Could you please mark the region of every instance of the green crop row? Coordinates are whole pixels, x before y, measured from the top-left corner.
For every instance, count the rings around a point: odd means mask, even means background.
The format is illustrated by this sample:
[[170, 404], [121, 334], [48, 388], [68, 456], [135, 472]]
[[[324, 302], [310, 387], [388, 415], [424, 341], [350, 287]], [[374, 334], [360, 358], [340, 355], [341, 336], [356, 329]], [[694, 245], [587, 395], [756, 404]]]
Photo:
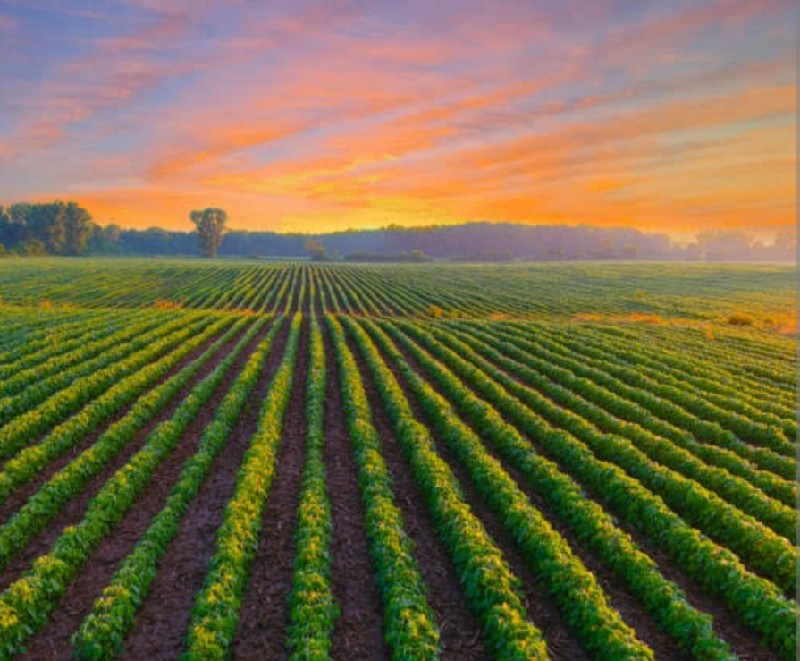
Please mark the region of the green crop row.
[[236, 478], [233, 496], [225, 507], [222, 524], [217, 532], [215, 551], [209, 562], [209, 568], [203, 587], [196, 597], [189, 627], [186, 658], [204, 661], [228, 657], [238, 621], [241, 596], [246, 586], [250, 566], [255, 553], [262, 524], [262, 514], [275, 473], [277, 452], [281, 439], [284, 416], [291, 394], [302, 319], [298, 312], [292, 319], [286, 348], [279, 367], [272, 380], [260, 413], [257, 430], [251, 439]]
[[469, 607], [481, 621], [486, 648], [499, 659], [544, 659], [549, 658], [542, 632], [531, 622], [519, 593], [519, 580], [511, 571], [501, 552], [463, 498], [458, 481], [447, 463], [438, 455], [428, 429], [416, 420], [409, 403], [397, 380], [381, 358], [374, 344], [360, 328], [347, 324], [372, 374], [399, 443], [412, 469], [416, 481], [422, 490], [438, 534], [446, 545], [464, 591]]
[[[135, 400], [150, 386], [165, 375], [190, 354], [231, 324], [234, 318], [219, 320], [182, 344], [171, 353], [147, 365], [137, 372], [123, 379], [66, 421], [56, 427], [37, 444], [26, 447], [4, 464], [0, 473], [0, 503], [4, 502], [13, 491], [31, 480], [52, 461], [62, 455], [80, 442], [97, 427]], [[125, 420], [136, 420], [135, 424], [128, 427], [130, 434], [142, 427], [177, 391], [176, 387], [158, 387], [134, 404], [134, 408], [125, 416]], [[181, 373], [181, 378], [176, 381], [183, 385], [220, 346], [230, 339], [241, 326], [241, 322], [215, 342], [210, 351], [206, 352]], [[112, 428], [116, 431], [124, 428], [118, 422]], [[170, 380], [163, 386], [170, 385], [177, 380]], [[119, 439], [113, 445], [121, 447]]]
[[[785, 597], [774, 584], [747, 571], [734, 554], [715, 544], [685, 522], [667, 507], [662, 500], [614, 464], [599, 459], [582, 443], [567, 431], [554, 429], [480, 370], [470, 368], [471, 374], [466, 387], [473, 388], [489, 399], [498, 411], [557, 460], [564, 469], [578, 478], [583, 485], [593, 491], [619, 516], [650, 537], [709, 592], [721, 596], [732, 612], [736, 613], [744, 623], [762, 634], [769, 645], [784, 654], [794, 653], [796, 605]], [[453, 379], [440, 367], [437, 371], [444, 375], [436, 381], [444, 388]], [[407, 348], [422, 360], [425, 356], [410, 343]]]
[[[531, 450], [530, 445], [495, 411], [483, 403], [455, 378], [449, 377], [444, 392], [463, 409], [483, 438], [491, 442], [503, 458], [522, 472], [528, 483], [548, 504], [557, 516], [567, 523], [582, 543], [614, 571], [639, 599], [658, 624], [676, 641], [682, 650], [695, 658], [712, 659], [727, 659], [733, 657], [730, 648], [713, 633], [711, 617], [694, 609], [686, 600], [686, 596], [678, 586], [664, 578], [653, 561], [639, 550], [631, 538], [614, 524], [613, 520], [602, 508], [586, 497], [579, 485], [559, 470], [557, 465]], [[450, 357], [450, 353], [442, 346], [431, 348], [438, 358]], [[425, 366], [446, 376], [446, 371], [427, 358]], [[454, 346], [461, 356], [469, 355], [464, 348], [448, 341], [446, 346]]]
[[736, 434], [739, 439], [748, 444], [761, 445], [774, 451], [791, 457], [795, 455], [794, 445], [788, 442], [781, 432], [773, 426], [758, 423], [737, 413], [723, 409], [683, 387], [676, 387], [669, 376], [648, 375], [645, 367], [637, 364], [636, 369], [618, 364], [609, 359], [609, 348], [597, 349], [567, 337], [560, 340], [572, 357], [578, 358], [582, 355], [590, 358], [592, 366], [638, 390], [650, 393], [674, 404], [685, 411], [702, 419], [714, 422]]
[[158, 319], [146, 314], [139, 314], [139, 319], [110, 337], [103, 338], [101, 350], [93, 351], [91, 345], [87, 347], [85, 358], [70, 368], [58, 371], [50, 376], [31, 380], [21, 392], [15, 391], [0, 399], [0, 425], [6, 425], [17, 417], [27, 412], [74, 382], [93, 374], [99, 370], [123, 359], [132, 352], [145, 346], [148, 340], [153, 341], [164, 336], [181, 326], [176, 319], [165, 324], [163, 319]]
[[[102, 339], [117, 332], [121, 325], [129, 324], [137, 317], [136, 312], [109, 313], [103, 324], [93, 328], [84, 323], [60, 329], [55, 329], [42, 340], [37, 350], [27, 351], [34, 342], [26, 343], [26, 352], [16, 360], [0, 368], [0, 397], [4, 398], [17, 392], [30, 385], [33, 379], [40, 379], [63, 368], [64, 363], [69, 365], [67, 356], [78, 357], [80, 361], [86, 359], [78, 350], [86, 344]], [[3, 335], [3, 347], [10, 346], [8, 337]]]
[[[187, 325], [183, 320], [162, 326], [150, 333], [146, 333], [131, 341], [121, 356], [114, 357], [115, 352], [108, 352], [99, 365], [74, 380], [43, 402], [36, 396], [26, 401], [26, 407], [31, 409], [0, 428], [0, 457], [5, 458], [11, 457], [54, 424], [78, 410], [83, 405], [102, 393], [113, 384], [177, 346], [208, 325], [209, 319], [201, 319], [199, 323]], [[25, 397], [29, 391], [25, 391], [19, 395]], [[30, 404], [34, 399], [39, 405]]]
[[306, 444], [307, 454], [303, 476], [297, 517], [296, 548], [292, 589], [289, 599], [290, 618], [288, 644], [293, 661], [323, 661], [331, 658], [332, 635], [338, 608], [334, 600], [332, 582], [332, 510], [327, 491], [325, 466], [323, 456], [324, 440], [324, 407], [327, 383], [325, 354], [322, 333], [317, 320], [312, 316], [310, 322], [310, 361], [307, 384], [306, 406], [307, 432]]
[[737, 554], [750, 566], [788, 593], [794, 591], [797, 556], [794, 545], [752, 517], [730, 505], [697, 483], [650, 460], [647, 455], [623, 437], [600, 433], [575, 412], [559, 407], [532, 389], [525, 391], [525, 403], [553, 424], [565, 429], [575, 438], [586, 444], [598, 458], [616, 464], [632, 477], [663, 499], [665, 503], [684, 519]]
[[609, 604], [600, 586], [561, 536], [531, 503], [519, 487], [503, 469], [500, 463], [485, 450], [478, 436], [458, 419], [449, 405], [424, 384], [421, 378], [391, 345], [385, 335], [371, 322], [365, 321], [364, 326], [392, 359], [438, 430], [467, 469], [478, 490], [496, 513], [524, 554], [527, 562], [536, 573], [544, 588], [554, 599], [563, 617], [589, 651], [598, 658], [653, 659], [653, 652], [635, 637], [635, 633]]
[[266, 357], [273, 346], [274, 339], [282, 324], [284, 318], [279, 318], [264, 338], [249, 356], [244, 367], [214, 413], [214, 418], [203, 431], [196, 453], [186, 462], [162, 510], [154, 517], [130, 554], [125, 558], [100, 597], [95, 602], [91, 611], [72, 638], [74, 657], [89, 659], [103, 659], [113, 657], [122, 651], [125, 637], [132, 627], [138, 611], [148, 594], [158, 571], [160, 561], [168, 546], [178, 533], [181, 521], [209, 473], [212, 463], [222, 450], [242, 411], [263, 369]]
[[0, 596], [0, 656], [10, 656], [22, 650], [24, 641], [44, 625], [59, 599], [101, 540], [109, 534], [134, 504], [157, 468], [176, 446], [182, 434], [209, 400], [257, 329], [255, 324], [212, 373], [195, 386], [179, 406], [170, 419], [158, 425], [149, 435], [143, 447], [119, 470], [106, 482], [91, 502], [81, 522], [65, 529], [48, 554], [39, 557], [30, 569], [8, 587]]
[[[662, 438], [658, 438], [641, 426], [633, 422], [619, 420], [607, 411], [615, 408], [616, 394], [585, 379], [564, 377], [570, 388], [563, 387], [517, 361], [506, 357], [500, 352], [471, 336], [457, 333], [457, 337], [465, 341], [466, 345], [452, 335], [433, 329], [434, 334], [444, 341], [452, 343], [473, 354], [472, 362], [481, 362], [481, 369], [488, 372], [513, 394], [526, 403], [542, 411], [546, 417], [567, 424], [575, 420], [571, 413], [590, 422], [602, 431], [623, 436], [653, 460], [690, 478], [728, 501], [787, 539], [794, 541], [796, 523], [794, 510], [768, 497], [745, 480], [731, 474], [727, 471], [702, 462], [686, 450]], [[535, 385], [535, 391], [521, 384], [515, 379], [474, 353], [473, 349], [504, 369], [524, 379], [525, 383]], [[565, 413], [547, 415], [556, 410], [536, 393], [544, 394], [563, 408]], [[415, 327], [404, 325], [405, 331], [413, 333], [419, 332]], [[549, 365], [551, 372], [560, 368], [554, 365]], [[610, 405], [599, 407], [591, 401]], [[535, 362], [535, 358], [525, 362]], [[488, 335], [481, 336], [490, 339]]]
[[694, 417], [678, 406], [648, 392], [631, 387], [571, 356], [568, 351], [537, 335], [536, 342], [525, 339], [517, 332], [506, 329], [499, 325], [493, 327], [498, 337], [523, 350], [540, 356], [572, 371], [575, 375], [585, 377], [628, 399], [641, 405], [653, 415], [691, 433], [704, 444], [712, 444], [731, 450], [751, 462], [787, 480], [793, 480], [795, 476], [795, 462], [787, 457], [777, 454], [766, 448], [750, 446], [739, 439], [731, 432], [714, 423]]
[[390, 474], [382, 455], [381, 441], [373, 425], [370, 408], [357, 363], [347, 346], [341, 326], [334, 316], [328, 316], [328, 327], [333, 338], [341, 379], [341, 390], [347, 426], [358, 468], [358, 481], [366, 512], [366, 530], [370, 545], [370, 551], [376, 565], [377, 581], [383, 598], [385, 638], [395, 659], [437, 659], [441, 653], [439, 635], [434, 614], [427, 600], [425, 585], [413, 554], [413, 546], [405, 531], [402, 514], [394, 501]]
[[743, 391], [708, 378], [708, 372], [714, 367], [707, 361], [697, 362], [697, 368], [705, 371], [703, 377], [685, 369], [685, 363], [672, 360], [661, 351], [654, 358], [653, 351], [647, 352], [641, 342], [622, 341], [608, 334], [600, 335], [585, 332], [580, 334], [580, 344], [603, 352], [604, 357], [635, 364], [637, 370], [642, 372], [661, 383], [665, 383], [679, 388], [697, 398], [705, 399], [725, 410], [737, 413], [748, 419], [781, 429], [787, 439], [796, 438], [797, 427], [794, 419], [783, 418], [780, 410], [773, 407], [771, 402]]

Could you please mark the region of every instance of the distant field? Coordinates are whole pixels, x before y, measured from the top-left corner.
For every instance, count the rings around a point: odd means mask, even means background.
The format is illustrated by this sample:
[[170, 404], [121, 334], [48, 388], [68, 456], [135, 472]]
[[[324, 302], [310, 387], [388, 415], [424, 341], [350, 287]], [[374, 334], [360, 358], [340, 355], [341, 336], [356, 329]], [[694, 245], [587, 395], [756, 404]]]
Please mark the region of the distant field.
[[41, 259], [0, 262], [0, 658], [27, 651], [27, 658], [164, 658], [429, 659], [794, 659], [796, 643], [796, 270], [786, 266], [640, 263], [351, 265], [241, 261]]
[[[92, 307], [136, 307], [173, 304], [186, 308], [236, 309], [272, 312], [311, 308], [311, 282], [318, 293], [317, 310], [408, 316], [427, 315], [431, 306], [439, 307], [445, 316], [488, 317], [502, 315], [560, 319], [581, 314], [625, 315], [652, 314], [668, 317], [720, 320], [737, 311], [753, 313], [759, 320], [794, 313], [796, 290], [796, 269], [787, 266], [674, 263], [553, 263], [498, 265], [421, 264], [391, 265], [309, 265], [239, 261], [103, 259], [41, 259], [33, 260], [0, 260], [0, 296], [9, 303], [39, 305], [46, 301]], [[303, 298], [298, 298], [304, 281]]]

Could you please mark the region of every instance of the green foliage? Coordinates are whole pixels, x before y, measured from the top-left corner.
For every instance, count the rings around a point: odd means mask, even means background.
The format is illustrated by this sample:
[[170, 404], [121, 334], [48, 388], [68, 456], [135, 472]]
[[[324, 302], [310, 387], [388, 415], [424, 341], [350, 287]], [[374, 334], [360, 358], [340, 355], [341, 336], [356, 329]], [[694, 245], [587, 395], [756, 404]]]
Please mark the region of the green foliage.
[[291, 658], [297, 661], [330, 660], [334, 623], [339, 610], [334, 600], [332, 581], [332, 511], [327, 491], [323, 449], [325, 440], [324, 429], [324, 404], [327, 384], [324, 347], [322, 333], [316, 318], [310, 319], [310, 363], [307, 383], [306, 414], [308, 428], [306, 445], [307, 453], [297, 518], [296, 549], [292, 591], [289, 598], [290, 616], [289, 634], [287, 645], [292, 652]]
[[0, 597], [0, 653], [7, 657], [23, 650], [24, 641], [43, 625], [68, 586], [99, 543], [119, 522], [145, 488], [156, 469], [173, 450], [183, 432], [210, 398], [253, 334], [248, 333], [213, 371], [195, 386], [175, 411], [170, 419], [160, 424], [149, 434], [143, 447], [118, 471], [106, 482], [91, 502], [83, 518], [77, 525], [68, 527], [56, 541], [48, 554], [39, 557], [31, 568], [12, 584]]
[[339, 321], [329, 316], [327, 322], [336, 350], [336, 356], [341, 376], [341, 390], [348, 430], [358, 466], [358, 481], [366, 511], [366, 529], [370, 544], [370, 552], [376, 564], [376, 580], [381, 590], [384, 609], [384, 629], [385, 637], [395, 659], [438, 659], [441, 653], [438, 629], [433, 611], [427, 600], [425, 585], [412, 552], [412, 544], [405, 531], [402, 514], [396, 505], [389, 472], [382, 456], [381, 441], [372, 423], [370, 408], [356, 361], [348, 348]]

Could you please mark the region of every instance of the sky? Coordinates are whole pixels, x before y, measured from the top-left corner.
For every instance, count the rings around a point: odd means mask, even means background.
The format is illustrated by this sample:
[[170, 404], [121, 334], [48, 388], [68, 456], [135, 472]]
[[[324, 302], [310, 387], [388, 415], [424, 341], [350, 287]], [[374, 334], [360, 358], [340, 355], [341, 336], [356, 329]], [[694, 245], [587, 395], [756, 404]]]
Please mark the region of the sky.
[[413, 226], [478, 221], [621, 226], [682, 236], [713, 229], [736, 229], [764, 236], [795, 227], [796, 73], [796, 9], [794, 0], [597, 0], [287, 1], [128, 0], [121, 2], [0, 0], [0, 201], [71, 199], [86, 205], [98, 223], [190, 230], [189, 210], [213, 205], [227, 209], [230, 228], [260, 231], [322, 232], [396, 224]]

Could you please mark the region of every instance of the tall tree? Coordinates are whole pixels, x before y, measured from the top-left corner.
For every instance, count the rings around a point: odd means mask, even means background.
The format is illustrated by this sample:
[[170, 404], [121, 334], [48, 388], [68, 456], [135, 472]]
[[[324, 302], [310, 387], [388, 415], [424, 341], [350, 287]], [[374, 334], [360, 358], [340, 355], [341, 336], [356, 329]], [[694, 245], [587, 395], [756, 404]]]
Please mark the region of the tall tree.
[[190, 213], [190, 220], [196, 225], [200, 246], [202, 253], [205, 257], [215, 257], [222, 242], [222, 238], [227, 218], [227, 214], [223, 209], [217, 208], [207, 208], [202, 210], [192, 210]]
[[90, 213], [84, 208], [74, 202], [70, 202], [65, 205], [63, 211], [64, 223], [64, 242], [65, 252], [70, 255], [79, 255], [86, 251], [87, 243], [95, 228]]
[[66, 218], [65, 205], [61, 200], [49, 203], [40, 203], [31, 205], [27, 217], [27, 239], [39, 241], [44, 244], [46, 252], [50, 254], [60, 254], [64, 248], [66, 236], [65, 222]]
[[324, 260], [326, 255], [326, 250], [323, 244], [318, 239], [310, 238], [305, 241], [304, 246], [305, 251], [307, 252], [311, 260], [318, 261]]

